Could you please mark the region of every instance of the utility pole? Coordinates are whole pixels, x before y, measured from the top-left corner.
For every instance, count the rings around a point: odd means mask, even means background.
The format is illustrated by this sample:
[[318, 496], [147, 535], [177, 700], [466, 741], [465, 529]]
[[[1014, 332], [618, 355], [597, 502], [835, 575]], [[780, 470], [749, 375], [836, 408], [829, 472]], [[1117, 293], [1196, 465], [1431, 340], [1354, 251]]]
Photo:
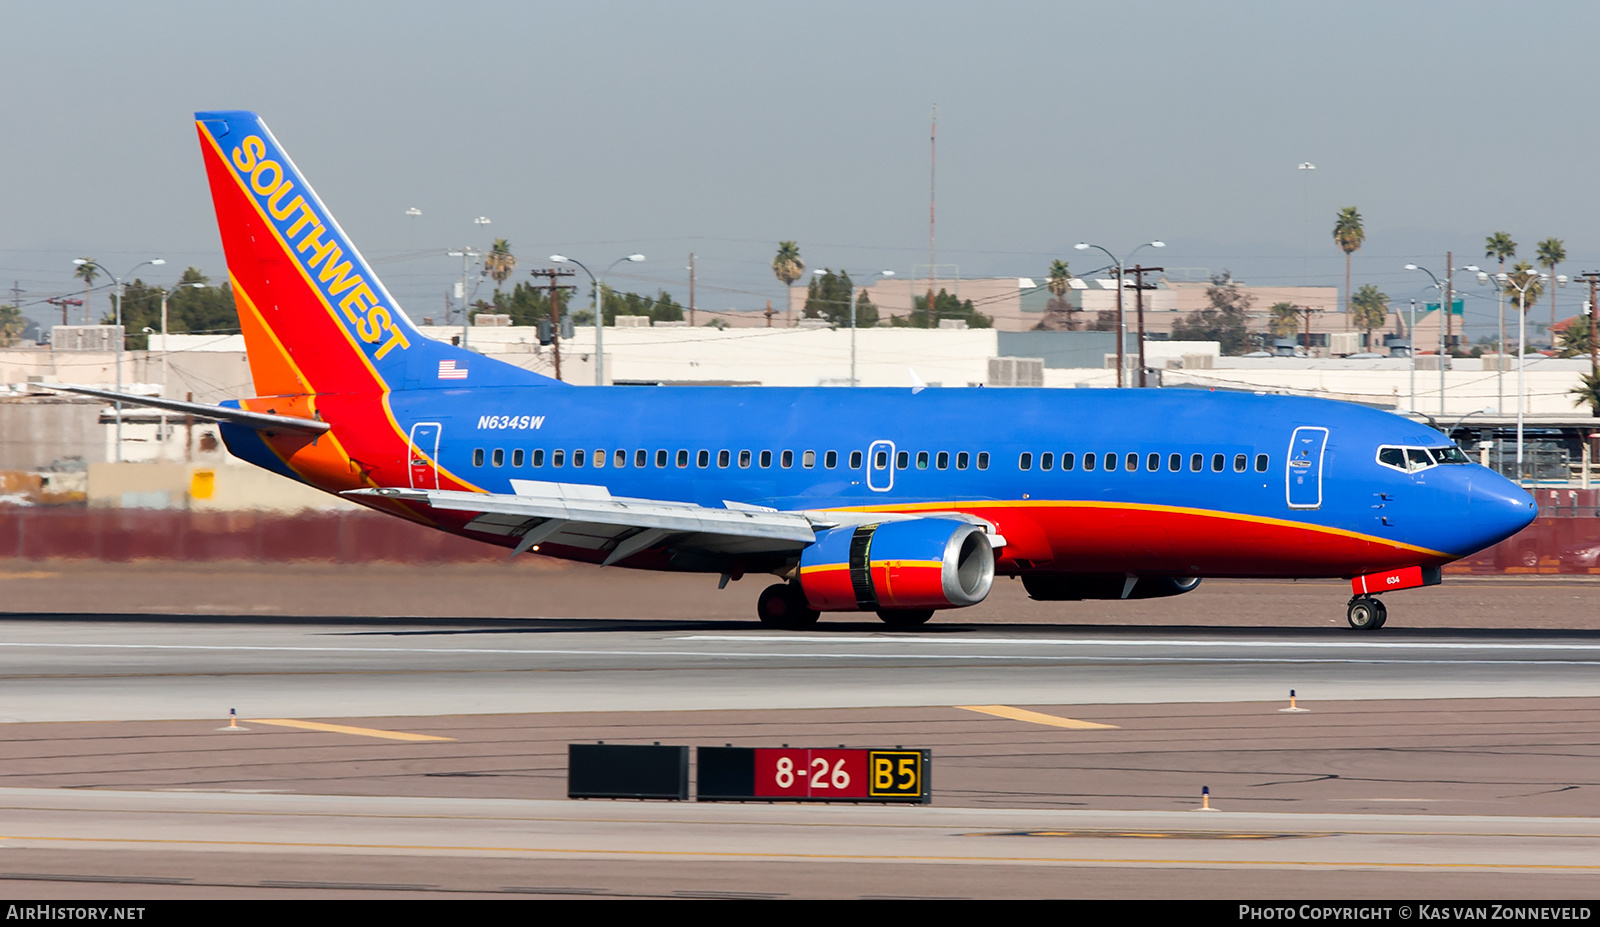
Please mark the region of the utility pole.
[[481, 253], [469, 247], [446, 252], [448, 256], [459, 256], [463, 258], [463, 272], [460, 284], [459, 296], [461, 301], [463, 332], [460, 347], [468, 348], [471, 324], [469, 299], [467, 287], [471, 261], [482, 256]]
[[689, 272], [689, 322], [691, 329], [695, 324], [695, 254], [691, 253], [689, 257], [689, 264], [688, 268]]
[[[1447, 258], [1445, 284], [1443, 293], [1444, 299], [1443, 308], [1446, 328], [1446, 344], [1448, 349], [1453, 339], [1453, 252], [1447, 252]], [[1441, 371], [1443, 368], [1443, 361], [1441, 357]], [[1463, 328], [1466, 321], [1463, 315]]]
[[936, 277], [935, 250], [935, 205], [936, 183], [936, 150], [937, 104], [933, 104], [930, 133], [930, 211], [929, 234], [929, 281], [926, 296], [929, 328], [938, 328], [935, 303], [934, 288]]
[[1296, 306], [1297, 314], [1303, 315], [1305, 319], [1304, 326], [1306, 353], [1308, 357], [1312, 356], [1312, 341], [1311, 324], [1313, 315], [1324, 311], [1323, 309], [1306, 306]]
[[1596, 304], [1597, 285], [1600, 285], [1600, 272], [1590, 271], [1577, 275], [1577, 279], [1588, 283], [1590, 288], [1589, 307], [1589, 332], [1591, 363], [1591, 374], [1595, 379], [1596, 384], [1600, 387], [1600, 323], [1600, 308]]
[[[1164, 267], [1146, 267], [1139, 264], [1127, 270], [1135, 275], [1136, 305], [1139, 346], [1139, 388], [1147, 387], [1146, 372], [1144, 311], [1142, 294], [1146, 287], [1143, 281], [1143, 275], [1147, 272], [1164, 272]], [[1149, 288], [1154, 289], [1155, 285], [1151, 284]]]
[[550, 291], [550, 318], [555, 378], [561, 381], [560, 342], [561, 338], [559, 297], [562, 290], [576, 290], [575, 285], [561, 285], [557, 283], [558, 278], [571, 277], [575, 276], [576, 271], [551, 268], [531, 271], [529, 276], [549, 278], [548, 285], [539, 287]]
[[53, 298], [48, 298], [46, 302], [59, 308], [62, 314], [62, 325], [68, 325], [68, 311], [70, 306], [78, 306], [83, 304], [83, 300], [72, 297], [57, 297]]

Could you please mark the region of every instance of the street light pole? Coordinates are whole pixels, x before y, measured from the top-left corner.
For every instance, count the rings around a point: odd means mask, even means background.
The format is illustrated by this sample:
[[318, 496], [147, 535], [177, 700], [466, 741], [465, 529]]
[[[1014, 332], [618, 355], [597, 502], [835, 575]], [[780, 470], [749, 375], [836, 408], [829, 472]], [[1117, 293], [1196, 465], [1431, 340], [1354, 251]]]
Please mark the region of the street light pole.
[[[124, 286], [123, 281], [102, 265], [92, 260], [79, 258], [73, 261], [75, 265], [97, 267], [113, 279], [116, 289], [115, 326], [117, 330], [115, 336], [115, 392], [122, 392], [122, 368], [124, 344], [123, 325], [123, 306]], [[122, 463], [122, 404], [119, 399], [114, 405], [116, 421], [115, 439], [116, 443], [115, 458], [117, 463]], [[166, 262], [160, 258], [143, 261], [133, 266], [124, 276], [131, 276], [133, 272], [146, 265], [157, 266], [162, 265]]]
[[1516, 459], [1518, 484], [1524, 480], [1524, 413], [1525, 399], [1523, 369], [1524, 365], [1526, 329], [1526, 292], [1538, 280], [1547, 276], [1541, 272], [1530, 272], [1520, 286], [1513, 282], [1510, 275], [1503, 272], [1495, 275], [1500, 285], [1510, 287], [1518, 292], [1519, 326], [1519, 333], [1517, 363], [1517, 414], [1516, 437]]
[[1118, 324], [1117, 343], [1117, 387], [1122, 388], [1125, 384], [1125, 350], [1126, 324], [1123, 295], [1124, 283], [1124, 269], [1127, 259], [1131, 258], [1137, 251], [1146, 247], [1165, 248], [1165, 241], [1155, 240], [1137, 246], [1123, 258], [1119, 259], [1103, 246], [1082, 242], [1074, 246], [1076, 250], [1097, 249], [1111, 259], [1117, 271], [1117, 292], [1116, 299]]
[[602, 282], [607, 274], [619, 264], [625, 262], [641, 262], [647, 259], [643, 254], [635, 253], [620, 258], [612, 262], [598, 278], [583, 264], [575, 259], [559, 254], [552, 254], [549, 259], [556, 263], [572, 263], [579, 267], [590, 277], [592, 287], [596, 333], [595, 356], [596, 386], [604, 386], [603, 332], [604, 326]]
[[[1450, 304], [1453, 296], [1453, 274], [1456, 269], [1447, 258], [1447, 273], [1444, 283], [1440, 282], [1439, 278], [1426, 268], [1413, 263], [1404, 265], [1405, 270], [1419, 270], [1428, 274], [1434, 286], [1441, 294], [1441, 315], [1439, 321], [1440, 341], [1439, 358], [1440, 382], [1439, 413], [1441, 417], [1445, 414], [1446, 383], [1445, 370], [1445, 360], [1448, 355], [1445, 324], [1453, 308]], [[1412, 352], [1411, 366], [1414, 392], [1415, 353], [1414, 310], [1413, 311]], [[1479, 272], [1477, 265], [1467, 265], [1459, 269], [1470, 272]], [[1413, 409], [1416, 404], [1413, 398]]]
[[[162, 397], [166, 398], [168, 383], [168, 359], [170, 352], [168, 342], [168, 301], [172, 293], [177, 289], [185, 286], [197, 289], [204, 288], [204, 283], [195, 282], [193, 283], [180, 283], [172, 287], [163, 289], [161, 303], [161, 377]], [[161, 442], [165, 441], [167, 426], [166, 410], [162, 410], [160, 420]]]

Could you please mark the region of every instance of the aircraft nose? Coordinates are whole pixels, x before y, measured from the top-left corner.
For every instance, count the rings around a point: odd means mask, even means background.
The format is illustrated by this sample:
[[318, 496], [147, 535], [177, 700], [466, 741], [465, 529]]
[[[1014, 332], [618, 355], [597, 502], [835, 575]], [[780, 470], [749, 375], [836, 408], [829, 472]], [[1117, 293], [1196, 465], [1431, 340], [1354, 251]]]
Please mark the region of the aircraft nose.
[[1537, 517], [1537, 504], [1533, 497], [1519, 486], [1496, 473], [1486, 470], [1472, 474], [1469, 485], [1468, 519], [1481, 547], [1488, 547], [1517, 533], [1531, 523]]

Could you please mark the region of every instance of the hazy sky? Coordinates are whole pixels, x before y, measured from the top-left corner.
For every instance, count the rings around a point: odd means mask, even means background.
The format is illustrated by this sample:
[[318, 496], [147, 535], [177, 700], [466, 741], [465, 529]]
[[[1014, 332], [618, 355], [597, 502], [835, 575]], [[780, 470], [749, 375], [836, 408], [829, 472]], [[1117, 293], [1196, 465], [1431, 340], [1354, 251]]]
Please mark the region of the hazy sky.
[[[1484, 236], [1507, 229], [1528, 257], [1546, 236], [1566, 239], [1569, 272], [1600, 268], [1596, 51], [1600, 5], [1589, 3], [1226, 2], [608, 3], [28, 3], [0, 0], [0, 288], [19, 280], [26, 302], [73, 289], [71, 258], [89, 254], [118, 271], [153, 256], [169, 263], [139, 275], [164, 284], [190, 263], [221, 279], [224, 268], [191, 118], [200, 109], [256, 109], [412, 317], [438, 314], [459, 262], [441, 251], [507, 237], [525, 270], [562, 250], [597, 268], [633, 250], [650, 258], [613, 277], [621, 287], [686, 292], [688, 252], [698, 253], [700, 306], [758, 308], [782, 293], [768, 266], [779, 239], [796, 239], [809, 266], [911, 272], [928, 261], [929, 115], [938, 104], [938, 263], [959, 265], [961, 275], [1043, 275], [1054, 256], [1085, 272], [1101, 264], [1070, 246], [1085, 238], [1121, 253], [1152, 237], [1166, 240], [1165, 267], [1229, 269], [1247, 282], [1343, 284], [1343, 259], [1329, 235], [1338, 207], [1359, 207], [1369, 240], [1355, 258], [1355, 283], [1375, 282], [1398, 302], [1424, 295], [1425, 276], [1399, 269], [1413, 259], [1441, 273], [1446, 249], [1481, 263]], [[1560, 314], [1576, 312], [1582, 296], [1569, 287]]]

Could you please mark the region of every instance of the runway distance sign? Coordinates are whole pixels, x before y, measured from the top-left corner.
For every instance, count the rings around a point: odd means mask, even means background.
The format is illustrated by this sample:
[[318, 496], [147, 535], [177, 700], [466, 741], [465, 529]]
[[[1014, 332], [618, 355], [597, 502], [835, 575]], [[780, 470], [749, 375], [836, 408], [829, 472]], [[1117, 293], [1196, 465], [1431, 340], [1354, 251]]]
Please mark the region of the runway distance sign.
[[838, 748], [700, 748], [696, 751], [699, 760], [698, 801], [748, 801], [752, 800], [882, 802], [928, 803], [931, 799], [931, 754], [930, 750]]

